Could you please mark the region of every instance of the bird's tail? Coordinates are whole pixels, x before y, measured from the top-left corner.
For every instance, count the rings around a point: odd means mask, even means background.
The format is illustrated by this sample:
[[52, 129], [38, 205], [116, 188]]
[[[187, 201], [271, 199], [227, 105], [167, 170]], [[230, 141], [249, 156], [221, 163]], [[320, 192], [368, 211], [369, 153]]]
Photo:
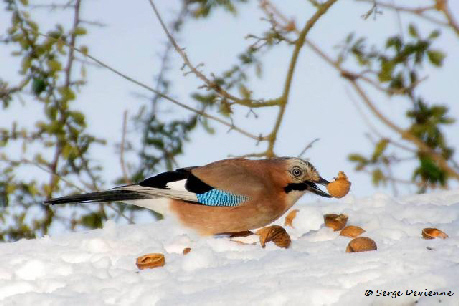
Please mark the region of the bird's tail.
[[156, 198], [155, 196], [144, 193], [137, 192], [133, 190], [119, 189], [114, 189], [105, 191], [80, 194], [71, 195], [52, 199], [45, 201], [45, 204], [49, 204], [52, 205], [56, 204], [77, 203], [104, 202], [128, 201], [135, 200]]

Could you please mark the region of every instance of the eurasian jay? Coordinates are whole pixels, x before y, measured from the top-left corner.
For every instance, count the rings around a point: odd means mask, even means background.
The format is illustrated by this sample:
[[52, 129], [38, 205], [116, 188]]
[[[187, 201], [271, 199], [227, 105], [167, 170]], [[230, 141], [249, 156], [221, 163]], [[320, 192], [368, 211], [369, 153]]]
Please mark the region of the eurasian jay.
[[[312, 164], [299, 158], [284, 157], [282, 158], [257, 160], [241, 159], [227, 159], [214, 162], [204, 166], [183, 168], [172, 171], [168, 171], [149, 178], [137, 184], [122, 186], [106, 191], [72, 195], [53, 199], [44, 202], [48, 204], [59, 204], [85, 202], [107, 202], [118, 201], [125, 202], [150, 209], [162, 214], [173, 213], [182, 224], [196, 230], [203, 235], [211, 235], [225, 233], [241, 232], [262, 227], [276, 220], [295, 204], [298, 199], [308, 191], [323, 197], [331, 197], [327, 193], [319, 189], [316, 184], [328, 185], [328, 181], [322, 178]], [[157, 201], [161, 198], [167, 200]]]

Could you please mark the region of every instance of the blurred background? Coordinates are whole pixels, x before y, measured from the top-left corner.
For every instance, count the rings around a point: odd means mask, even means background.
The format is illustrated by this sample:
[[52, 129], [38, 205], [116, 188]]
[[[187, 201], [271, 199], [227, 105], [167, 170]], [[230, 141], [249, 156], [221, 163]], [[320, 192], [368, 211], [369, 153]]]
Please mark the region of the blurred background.
[[[0, 240], [11, 241], [79, 229], [101, 227], [108, 218], [123, 223], [149, 222], [162, 216], [118, 203], [73, 205], [52, 208], [42, 205], [42, 200], [74, 192], [86, 192], [134, 182], [168, 169], [205, 164], [228, 157], [269, 158], [277, 156], [300, 156], [311, 161], [325, 178], [331, 179], [344, 170], [352, 183], [351, 196], [364, 197], [380, 192], [396, 196], [457, 188], [459, 179], [456, 148], [459, 144], [459, 132], [456, 120], [459, 116], [458, 90], [459, 52], [459, 3], [455, 1], [332, 0], [328, 1], [245, 1], [213, 0], [161, 1], [55, 0], [51, 1], [3, 0], [0, 15], [0, 96], [3, 107], [0, 112]], [[169, 34], [162, 27], [151, 3], [156, 6]], [[300, 201], [318, 201], [312, 196], [306, 196]]]

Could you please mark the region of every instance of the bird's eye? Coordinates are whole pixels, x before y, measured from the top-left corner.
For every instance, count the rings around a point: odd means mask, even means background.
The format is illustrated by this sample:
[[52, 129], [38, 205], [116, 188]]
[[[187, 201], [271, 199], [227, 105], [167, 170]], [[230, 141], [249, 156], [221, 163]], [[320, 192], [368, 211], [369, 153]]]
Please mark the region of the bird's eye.
[[294, 167], [291, 172], [294, 175], [292, 176], [299, 177], [302, 175], [302, 170], [298, 167]]

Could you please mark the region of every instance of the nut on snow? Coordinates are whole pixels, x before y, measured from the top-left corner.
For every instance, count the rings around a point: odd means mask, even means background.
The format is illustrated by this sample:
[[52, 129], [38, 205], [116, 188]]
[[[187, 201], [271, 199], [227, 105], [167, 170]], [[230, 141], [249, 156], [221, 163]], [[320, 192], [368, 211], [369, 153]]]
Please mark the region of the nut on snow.
[[340, 235], [342, 236], [354, 238], [359, 236], [366, 231], [362, 229], [363, 228], [356, 226], [350, 225], [348, 226], [347, 226], [341, 230]]
[[182, 253], [183, 255], [187, 255], [191, 250], [191, 248], [189, 247], [187, 247], [183, 249]]
[[338, 198], [342, 198], [343, 197], [349, 192], [351, 184], [343, 171], [339, 171], [338, 176], [333, 182], [331, 182], [327, 185], [327, 189], [329, 193], [332, 197]]
[[293, 227], [293, 225], [292, 223], [296, 216], [299, 210], [297, 209], [293, 209], [293, 210], [289, 212], [285, 218], [285, 220], [284, 225], [287, 226]]
[[287, 248], [291, 245], [291, 240], [289, 235], [283, 227], [278, 225], [274, 225], [270, 226], [264, 227], [257, 231], [256, 234], [259, 235], [259, 239], [260, 243], [264, 249], [267, 242], [271, 241], [279, 247]]
[[422, 235], [424, 239], [429, 239], [440, 238], [445, 239], [449, 237], [447, 234], [442, 231], [435, 228], [424, 228], [422, 231]]
[[145, 269], [150, 269], [164, 266], [165, 264], [165, 258], [163, 254], [159, 253], [150, 253], [152, 254], [147, 254], [143, 256], [137, 258], [137, 260], [136, 264], [138, 268], [142, 270]]
[[363, 252], [368, 251], [377, 250], [377, 246], [375, 242], [371, 238], [365, 237], [357, 237], [350, 241], [346, 249], [346, 252]]
[[345, 214], [325, 214], [324, 216], [324, 220], [325, 226], [332, 228], [334, 231], [338, 231], [344, 228], [348, 220], [348, 216]]

